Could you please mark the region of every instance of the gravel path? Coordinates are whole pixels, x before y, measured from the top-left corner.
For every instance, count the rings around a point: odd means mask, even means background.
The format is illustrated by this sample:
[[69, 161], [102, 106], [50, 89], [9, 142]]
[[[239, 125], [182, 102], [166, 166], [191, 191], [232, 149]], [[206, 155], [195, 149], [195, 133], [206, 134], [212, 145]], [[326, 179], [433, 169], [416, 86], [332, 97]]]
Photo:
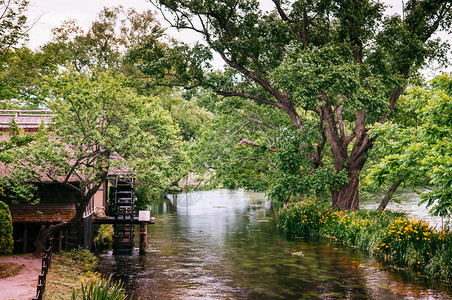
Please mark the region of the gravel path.
[[15, 263], [25, 265], [16, 276], [0, 279], [0, 300], [29, 300], [36, 296], [36, 291], [38, 280], [38, 276], [41, 272], [41, 258], [37, 258], [31, 255], [22, 255], [18, 256], [0, 256], [0, 262], [5, 263]]

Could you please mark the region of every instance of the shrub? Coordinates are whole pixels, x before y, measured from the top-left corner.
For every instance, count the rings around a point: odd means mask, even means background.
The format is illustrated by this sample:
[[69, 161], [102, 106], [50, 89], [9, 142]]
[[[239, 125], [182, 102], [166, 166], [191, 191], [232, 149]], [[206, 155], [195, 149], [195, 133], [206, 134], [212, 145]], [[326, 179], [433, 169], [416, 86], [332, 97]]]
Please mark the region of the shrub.
[[13, 240], [13, 234], [12, 219], [10, 211], [8, 206], [4, 202], [0, 201], [0, 225], [1, 223], [0, 230], [0, 253], [5, 254], [12, 253], [14, 241]]

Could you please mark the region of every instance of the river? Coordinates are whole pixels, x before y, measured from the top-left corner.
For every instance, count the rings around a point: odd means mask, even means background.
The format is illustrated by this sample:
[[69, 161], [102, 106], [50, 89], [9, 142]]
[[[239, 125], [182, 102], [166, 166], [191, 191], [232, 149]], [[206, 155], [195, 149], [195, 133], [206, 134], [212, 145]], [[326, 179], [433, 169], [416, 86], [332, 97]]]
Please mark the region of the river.
[[452, 299], [452, 286], [438, 281], [432, 281], [406, 270], [385, 270], [373, 258], [326, 240], [317, 241], [289, 240], [277, 228], [272, 207], [262, 194], [243, 191], [217, 190], [176, 195], [153, 205], [151, 214], [156, 218], [155, 224], [148, 227], [148, 247], [146, 255], [135, 254], [131, 256], [113, 256], [110, 252], [100, 255], [99, 273], [123, 282], [127, 292], [134, 295], [134, 299], [217, 299]]

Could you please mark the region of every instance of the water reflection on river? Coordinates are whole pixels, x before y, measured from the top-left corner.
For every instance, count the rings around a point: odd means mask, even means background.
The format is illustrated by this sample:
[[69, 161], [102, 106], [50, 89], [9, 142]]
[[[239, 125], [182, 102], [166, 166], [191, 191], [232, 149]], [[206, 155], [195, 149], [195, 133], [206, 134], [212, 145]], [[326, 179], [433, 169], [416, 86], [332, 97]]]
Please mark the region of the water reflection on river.
[[156, 223], [148, 228], [149, 249], [145, 256], [113, 256], [109, 253], [101, 255], [99, 271], [103, 274], [124, 281], [128, 293], [134, 293], [135, 298], [148, 299], [349, 299], [451, 299], [452, 288], [439, 282], [429, 282], [408, 272], [398, 273], [385, 271], [377, 265], [373, 259], [325, 241], [307, 242], [299, 240], [289, 241], [277, 230], [272, 209], [262, 194], [239, 191], [217, 190], [213, 191], [181, 194], [155, 204], [152, 208], [152, 213], [156, 218]]

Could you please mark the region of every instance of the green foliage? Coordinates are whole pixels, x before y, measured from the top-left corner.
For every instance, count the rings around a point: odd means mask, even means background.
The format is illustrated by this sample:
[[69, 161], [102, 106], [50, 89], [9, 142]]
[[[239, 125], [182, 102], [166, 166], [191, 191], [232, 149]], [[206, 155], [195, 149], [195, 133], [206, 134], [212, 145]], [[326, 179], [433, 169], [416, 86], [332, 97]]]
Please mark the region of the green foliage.
[[52, 260], [52, 266], [46, 278], [46, 284], [45, 299], [50, 300], [71, 299], [74, 290], [80, 290], [80, 279], [89, 280], [97, 278], [101, 279], [100, 276], [95, 270], [98, 264], [98, 259], [91, 253], [85, 249], [80, 249], [80, 248], [53, 254]]
[[0, 109], [36, 109], [39, 105], [39, 99], [36, 98], [36, 94], [41, 77], [48, 72], [52, 65], [50, 57], [33, 51], [19, 44], [27, 40], [27, 33], [29, 29], [27, 22], [27, 11], [29, 2], [25, 0], [0, 0], [0, 83], [0, 100]]
[[379, 185], [390, 183], [402, 180], [406, 186], [416, 187], [421, 186], [427, 186], [431, 190], [421, 195], [421, 199], [432, 207], [433, 214], [443, 216], [451, 215], [452, 209], [452, 142], [450, 134], [452, 130], [452, 105], [450, 100], [452, 95], [452, 77], [448, 75], [441, 75], [432, 80], [429, 86], [423, 87], [412, 87], [407, 96], [409, 103], [408, 114], [412, 115], [411, 121], [402, 123], [389, 123], [373, 127], [370, 134], [379, 136], [378, 145], [382, 155], [378, 164], [372, 168], [368, 180], [372, 180]]
[[[12, 177], [4, 174], [0, 176], [0, 198], [8, 202], [14, 204], [20, 201], [27, 201], [31, 200], [36, 189], [36, 187], [30, 184], [24, 183], [30, 178], [27, 176], [16, 176]], [[39, 134], [35, 136], [23, 132], [17, 125], [13, 119], [8, 132], [9, 138], [0, 142], [0, 162], [6, 164], [10, 164], [16, 161], [17, 158], [16, 153], [21, 149], [31, 143]]]
[[387, 96], [384, 92], [386, 87], [378, 80], [379, 76], [364, 77], [363, 67], [354, 61], [349, 44], [331, 44], [306, 49], [297, 44], [289, 46], [280, 66], [272, 72], [272, 79], [277, 87], [290, 93], [295, 105], [307, 111], [316, 111], [319, 106], [326, 105], [321, 101], [322, 97], [328, 97], [333, 108], [343, 104], [344, 109], [342, 113], [344, 119], [351, 122], [346, 125], [354, 126], [353, 122], [356, 118], [356, 111], [365, 107], [369, 115], [368, 122], [373, 123], [381, 116], [386, 109], [387, 104], [385, 100]]
[[377, 248], [377, 254], [381, 256], [386, 260], [397, 265], [407, 265], [412, 267], [423, 264], [429, 260], [430, 256], [435, 250], [440, 238], [436, 231], [431, 228], [426, 222], [415, 220], [408, 220], [405, 218], [398, 218], [389, 226], [388, 230], [381, 239], [381, 242]]
[[163, 30], [155, 19], [153, 12], [149, 10], [139, 13], [134, 8], [126, 9], [121, 6], [109, 8], [105, 7], [100, 11], [87, 32], [80, 27], [75, 20], [64, 21], [60, 27], [52, 29], [53, 36], [52, 41], [45, 44], [42, 48], [43, 53], [50, 55], [55, 58], [56, 62], [60, 65], [65, 66], [69, 65], [79, 71], [84, 70], [104, 68], [113, 68], [123, 72], [134, 72], [130, 67], [123, 65], [123, 60], [124, 52], [128, 49], [135, 46], [160, 39], [163, 35]]
[[315, 237], [319, 235], [319, 232], [322, 225], [322, 215], [330, 210], [329, 206], [324, 202], [317, 199], [306, 199], [308, 200], [292, 201], [280, 210], [278, 217], [278, 223], [281, 229], [293, 237]]
[[100, 249], [104, 249], [107, 247], [112, 245], [113, 241], [114, 230], [113, 229], [113, 225], [109, 224], [101, 224], [99, 225], [95, 225], [94, 230], [94, 243], [95, 243], [98, 250]]
[[170, 94], [159, 93], [159, 98], [162, 104], [162, 107], [170, 113], [173, 120], [178, 126], [183, 139], [183, 140], [188, 141], [195, 140], [201, 133], [201, 128], [203, 124], [207, 122], [212, 118], [212, 113], [197, 105], [198, 98], [195, 96], [187, 100], [182, 97], [173, 90]]
[[[218, 118], [209, 134], [211, 144], [216, 146], [215, 164], [208, 158], [204, 163], [215, 168], [224, 185], [232, 187], [241, 186], [268, 191], [274, 197], [286, 201], [301, 194], [320, 196], [332, 192], [333, 205], [346, 209], [352, 205], [359, 176], [373, 147], [373, 140], [368, 136], [366, 127], [376, 122], [385, 123], [408, 82], [408, 78], [432, 58], [445, 58], [448, 47], [431, 38], [436, 29], [449, 29], [451, 16], [449, 2], [424, 0], [417, 6], [408, 1], [404, 8], [405, 18], [396, 15], [384, 16], [385, 5], [378, 1], [273, 1], [274, 10], [261, 10], [258, 1], [239, 0], [235, 2], [194, 0], [190, 1], [152, 0], [175, 28], [191, 29], [204, 37], [207, 46], [168, 45], [164, 46], [152, 43], [132, 49], [128, 57], [144, 74], [157, 79], [163, 85], [182, 86], [188, 89], [201, 86], [228, 100], [221, 99], [214, 108]], [[227, 65], [222, 71], [214, 70], [206, 62], [216, 51]], [[252, 150], [243, 150], [237, 143], [248, 145]], [[265, 149], [276, 153], [263, 154]], [[192, 22], [194, 17], [201, 22]]]
[[355, 247], [366, 252], [373, 253], [377, 241], [389, 225], [402, 214], [390, 212], [380, 212], [363, 210], [359, 211], [341, 211], [333, 209], [325, 203], [316, 199], [308, 199], [291, 203], [280, 211], [279, 222], [281, 228], [291, 236], [314, 237], [321, 235], [333, 238], [346, 245]]
[[14, 244], [13, 237], [12, 217], [8, 206], [4, 202], [0, 201], [0, 224], [2, 224], [0, 228], [0, 254], [5, 254], [12, 253]]
[[28, 1], [24, 0], [14, 0], [10, 1], [6, 0], [0, 0], [0, 11], [2, 12], [0, 16], [0, 57], [4, 55], [11, 47], [15, 46], [18, 42], [26, 37], [27, 29], [28, 29], [26, 11], [27, 11]]
[[[183, 151], [177, 128], [173, 123], [168, 113], [160, 107], [160, 102], [155, 98], [137, 96], [132, 90], [126, 87], [120, 76], [108, 73], [79, 74], [75, 72], [67, 72], [49, 80], [44, 92], [49, 96], [49, 105], [55, 113], [50, 127], [51, 131], [37, 135], [34, 142], [12, 153], [15, 163], [11, 168], [13, 175], [26, 174], [36, 180], [42, 180], [42, 176], [70, 186], [69, 175], [77, 173], [80, 178], [80, 190], [83, 191], [84, 187], [102, 180], [102, 173], [112, 168], [127, 170], [135, 173], [150, 189], [162, 189], [169, 185], [174, 178], [185, 172], [187, 158]], [[19, 164], [17, 163], [20, 158], [25, 159]], [[117, 158], [118, 153], [122, 158]]]
[[[33, 141], [21, 147], [12, 147], [8, 153], [11, 158], [7, 163], [10, 178], [25, 178], [24, 182], [53, 182], [67, 187], [76, 193], [77, 205], [80, 209], [74, 218], [81, 217], [81, 213], [101, 184], [107, 177], [108, 173], [122, 173], [127, 172], [135, 175], [139, 183], [147, 187], [150, 192], [159, 192], [169, 187], [174, 180], [187, 173], [189, 160], [184, 150], [177, 126], [173, 122], [168, 112], [162, 108], [159, 99], [152, 97], [138, 96], [127, 84], [123, 76], [110, 72], [91, 72], [87, 74], [69, 70], [47, 79], [42, 86], [42, 93], [47, 97], [49, 106], [54, 114], [47, 128], [42, 128], [34, 137]], [[52, 226], [42, 235], [51, 234]]]
[[[269, 167], [269, 160], [272, 155], [268, 150], [271, 145], [266, 139], [259, 127], [255, 126], [250, 122], [245, 125], [247, 121], [242, 114], [246, 109], [241, 110], [241, 106], [245, 107], [252, 107], [254, 115], [249, 117], [255, 118], [259, 116], [271, 126], [277, 125], [279, 121], [281, 125], [287, 123], [275, 114], [272, 120], [266, 118], [272, 116], [267, 108], [258, 106], [251, 102], [245, 103], [236, 102], [238, 103], [219, 101], [213, 111], [212, 119], [203, 123], [198, 137], [190, 149], [190, 154], [194, 163], [194, 171], [202, 174], [208, 169], [215, 169], [216, 175], [216, 184], [228, 188], [232, 188], [240, 186], [249, 189], [263, 191], [267, 189], [269, 180], [271, 180], [271, 167]], [[261, 143], [261, 147], [249, 147], [245, 145], [239, 145], [242, 136], [256, 137], [255, 141]], [[268, 131], [268, 127], [261, 126], [261, 129], [268, 134], [268, 138], [272, 141], [274, 138], [272, 131]]]
[[79, 299], [84, 300], [121, 300], [132, 299], [132, 297], [126, 296], [124, 292], [123, 285], [121, 282], [117, 283], [112, 283], [111, 278], [107, 280], [103, 279], [95, 279], [85, 282], [82, 278], [81, 283], [81, 290], [78, 294], [74, 289], [71, 300], [75, 300]]
[[3, 83], [0, 86], [0, 97], [3, 101], [0, 104], [0, 109], [42, 109], [45, 105], [45, 99], [39, 98], [40, 84], [44, 76], [55, 70], [56, 65], [52, 57], [44, 53], [33, 51], [25, 47], [19, 48], [11, 49], [4, 53], [2, 62], [0, 65], [0, 81]]
[[452, 271], [450, 264], [452, 241], [452, 231], [448, 227], [438, 230], [429, 226], [426, 222], [407, 218], [405, 214], [388, 211], [381, 212], [364, 210], [356, 211], [342, 211], [334, 210], [324, 203], [316, 199], [307, 199], [302, 201], [292, 202], [282, 208], [278, 218], [279, 227], [291, 236], [302, 237], [312, 237], [323, 236], [333, 239], [338, 242], [367, 252], [376, 256], [387, 265], [399, 267], [411, 267], [427, 275], [448, 280], [452, 279]]

